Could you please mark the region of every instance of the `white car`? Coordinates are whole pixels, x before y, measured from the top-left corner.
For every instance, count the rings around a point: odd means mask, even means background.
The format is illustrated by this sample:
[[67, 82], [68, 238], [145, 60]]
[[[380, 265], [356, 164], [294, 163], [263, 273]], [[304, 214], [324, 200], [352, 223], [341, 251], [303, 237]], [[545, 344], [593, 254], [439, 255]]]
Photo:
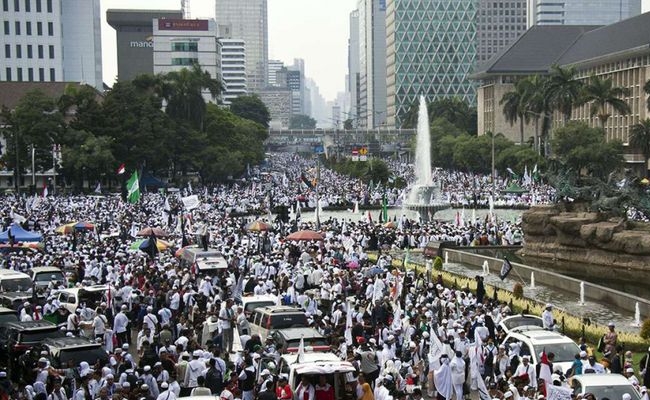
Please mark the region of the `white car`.
[[622, 399], [622, 396], [626, 393], [630, 395], [632, 400], [640, 400], [640, 395], [627, 378], [620, 374], [585, 374], [575, 376], [571, 378], [571, 385], [574, 393], [579, 394], [592, 393], [596, 399]]
[[[107, 302], [108, 285], [104, 284], [105, 285], [94, 285], [77, 288], [62, 289], [55, 294], [60, 304], [70, 311], [72, 314], [83, 303], [94, 313], [96, 307], [100, 305], [101, 302]], [[115, 289], [111, 287], [111, 293], [114, 299], [116, 293]]]
[[526, 314], [518, 314], [505, 317], [497, 324], [502, 327], [505, 333], [509, 333], [511, 330], [516, 329], [519, 331], [543, 329], [543, 322], [542, 318], [534, 315]]
[[558, 365], [562, 367], [562, 371], [565, 372], [571, 367], [576, 355], [580, 353], [580, 349], [576, 343], [570, 338], [557, 332], [544, 330], [537, 330], [519, 331], [517, 329], [510, 331], [503, 342], [507, 347], [514, 342], [521, 342], [520, 356], [529, 355], [531, 358], [531, 363], [536, 365], [539, 361], [540, 355], [544, 350], [548, 354], [552, 352], [555, 356], [553, 363], [554, 367]]

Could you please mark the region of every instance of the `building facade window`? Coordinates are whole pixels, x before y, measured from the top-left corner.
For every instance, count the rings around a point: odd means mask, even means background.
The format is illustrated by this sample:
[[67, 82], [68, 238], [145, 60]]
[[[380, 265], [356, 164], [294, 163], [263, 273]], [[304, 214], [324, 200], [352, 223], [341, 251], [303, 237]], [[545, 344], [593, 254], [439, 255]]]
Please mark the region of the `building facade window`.
[[16, 58], [20, 59], [21, 57], [22, 59], [22, 49], [21, 45], [16, 45]]
[[20, 0], [14, 0], [14, 10], [15, 12], [19, 12], [20, 10]]
[[11, 45], [7, 44], [5, 44], [5, 58], [9, 59], [10, 57], [11, 59]]
[[54, 27], [53, 22], [48, 22], [48, 36], [54, 36]]
[[25, 0], [25, 12], [31, 12], [31, 0]]
[[38, 21], [40, 22], [37, 22], [37, 34], [38, 36], [42, 36], [43, 32], [43, 29], [42, 22]]
[[194, 42], [176, 42], [172, 43], [172, 51], [183, 52], [197, 52], [198, 50], [198, 43]]
[[24, 81], [23, 80], [23, 72], [21, 67], [17, 68], [17, 80], [20, 82]]
[[44, 82], [45, 80], [45, 75], [44, 68], [39, 68], [39, 80], [40, 82]]
[[50, 68], [49, 72], [50, 76], [50, 81], [54, 82], [56, 79], [54, 78], [56, 78], [55, 74], [55, 70], [54, 68]]
[[21, 33], [20, 25], [20, 21], [15, 21], [15, 35], [20, 35]]
[[32, 82], [34, 79], [33, 68], [28, 68], [28, 81]]
[[38, 53], [38, 57], [39, 59], [43, 59], [44, 57], [43, 45], [38, 45], [37, 51]]
[[31, 59], [32, 57], [33, 59], [33, 50], [32, 45], [27, 45], [27, 58]]
[[46, 0], [46, 5], [48, 14], [53, 12], [53, 4], [52, 0]]
[[198, 58], [172, 58], [171, 63], [173, 65], [179, 65], [188, 66], [198, 62]]
[[54, 59], [55, 58], [55, 54], [54, 45], [49, 45], [49, 57], [50, 59]]
[[6, 81], [11, 81], [12, 79], [12, 71], [10, 67], [7, 67], [5, 71], [6, 77], [5, 75]]
[[9, 35], [10, 33], [10, 22], [8, 21], [4, 21], [4, 33], [5, 35]]
[[9, 0], [3, 0], [3, 10], [4, 12], [8, 12], [9, 10]]
[[25, 27], [26, 35], [31, 36], [32, 34], [32, 29], [31, 22], [27, 21]]
[[41, 0], [36, 0], [36, 10], [38, 13], [42, 12], [42, 7]]

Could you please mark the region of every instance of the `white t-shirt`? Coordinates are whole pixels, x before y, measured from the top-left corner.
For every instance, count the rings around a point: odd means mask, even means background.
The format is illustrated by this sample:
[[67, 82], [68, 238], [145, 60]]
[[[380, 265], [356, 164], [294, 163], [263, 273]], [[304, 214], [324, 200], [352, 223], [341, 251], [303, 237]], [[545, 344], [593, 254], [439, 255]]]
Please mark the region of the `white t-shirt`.
[[93, 325], [95, 335], [103, 335], [105, 332], [105, 326], [107, 322], [106, 316], [102, 315], [96, 315], [93, 321], [92, 327]]
[[224, 308], [220, 310], [219, 315], [219, 319], [220, 327], [223, 329], [231, 329], [232, 325], [231, 327], [232, 310], [228, 308]]

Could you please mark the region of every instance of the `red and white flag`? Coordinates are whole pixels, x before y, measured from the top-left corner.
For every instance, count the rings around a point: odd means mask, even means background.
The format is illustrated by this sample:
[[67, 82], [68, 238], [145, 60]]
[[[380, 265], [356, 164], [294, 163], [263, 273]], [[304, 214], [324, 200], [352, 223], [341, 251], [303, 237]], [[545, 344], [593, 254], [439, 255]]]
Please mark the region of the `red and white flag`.
[[118, 168], [116, 172], [118, 176], [125, 173], [125, 165], [123, 162]]
[[543, 350], [540, 359], [540, 365], [539, 378], [545, 381], [544, 390], [544, 394], [547, 395], [548, 393], [548, 387], [552, 385], [552, 375], [549, 361], [545, 350]]
[[44, 182], [43, 185], [42, 193], [42, 197], [44, 198], [48, 196], [48, 186], [46, 182]]

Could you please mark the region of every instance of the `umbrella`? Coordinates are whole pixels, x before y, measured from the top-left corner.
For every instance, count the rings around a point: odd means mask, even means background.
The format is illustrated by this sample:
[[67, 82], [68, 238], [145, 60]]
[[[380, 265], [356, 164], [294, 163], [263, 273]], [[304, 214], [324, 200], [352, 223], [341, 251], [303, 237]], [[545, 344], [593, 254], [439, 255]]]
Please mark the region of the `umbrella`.
[[320, 241], [324, 240], [323, 236], [319, 233], [311, 230], [302, 230], [293, 233], [286, 237], [286, 240], [295, 241], [309, 241], [311, 240]]
[[176, 251], [175, 254], [176, 257], [193, 263], [195, 261], [195, 257], [196, 253], [190, 250], [191, 248], [196, 249], [197, 249], [197, 247], [193, 245], [189, 245], [181, 248]]
[[257, 232], [268, 231], [272, 229], [272, 226], [269, 224], [258, 220], [248, 224], [245, 229], [252, 232]]
[[153, 235], [159, 237], [166, 237], [170, 235], [167, 232], [160, 228], [154, 227], [146, 227], [138, 232], [135, 236], [151, 236]]
[[66, 224], [60, 226], [55, 229], [55, 232], [62, 234], [69, 234], [76, 230], [91, 230], [95, 229], [95, 225], [89, 222], [85, 221], [81, 221], [77, 222], [73, 222]]
[[390, 221], [384, 224], [385, 229], [386, 228], [390, 228], [392, 229], [396, 228], [397, 225], [396, 224], [394, 221]]
[[[148, 239], [140, 239], [133, 242], [129, 248], [131, 250], [142, 250], [147, 248], [149, 244], [150, 239], [146, 238]], [[168, 249], [171, 245], [171, 244], [165, 241], [158, 239], [156, 241], [156, 246], [159, 252], [160, 251], [164, 251]]]

